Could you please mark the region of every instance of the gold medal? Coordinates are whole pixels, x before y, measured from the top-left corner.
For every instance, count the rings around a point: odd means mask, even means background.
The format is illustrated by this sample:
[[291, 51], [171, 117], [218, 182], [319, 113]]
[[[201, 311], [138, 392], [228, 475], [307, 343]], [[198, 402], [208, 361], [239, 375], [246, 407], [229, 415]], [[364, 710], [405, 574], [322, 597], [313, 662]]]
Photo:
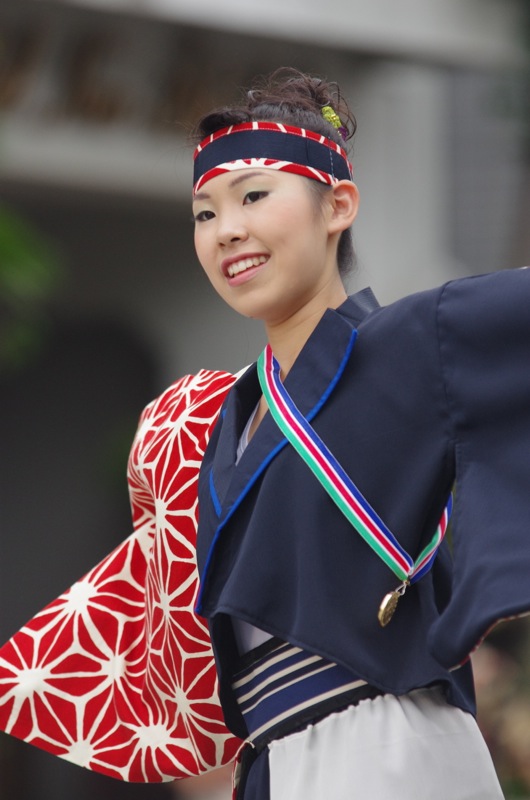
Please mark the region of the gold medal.
[[397, 588], [391, 592], [387, 593], [381, 602], [378, 613], [378, 620], [381, 626], [384, 627], [390, 622], [396, 610], [400, 598], [404, 593], [408, 585], [408, 581], [405, 581]]

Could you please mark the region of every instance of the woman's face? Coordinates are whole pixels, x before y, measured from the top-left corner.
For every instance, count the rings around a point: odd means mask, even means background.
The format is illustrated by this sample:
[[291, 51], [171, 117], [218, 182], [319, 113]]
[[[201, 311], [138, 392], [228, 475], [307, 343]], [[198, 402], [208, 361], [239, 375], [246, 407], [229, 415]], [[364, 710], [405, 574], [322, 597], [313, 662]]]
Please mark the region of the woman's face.
[[264, 320], [268, 324], [278, 324], [288, 319], [317, 297], [327, 295], [331, 285], [341, 284], [336, 263], [336, 236], [330, 232], [329, 221], [333, 207], [325, 194], [320, 208], [308, 185], [309, 179], [269, 169], [243, 169], [222, 174], [208, 181], [192, 202], [195, 222], [195, 246], [198, 258], [212, 284], [220, 296], [239, 313]]

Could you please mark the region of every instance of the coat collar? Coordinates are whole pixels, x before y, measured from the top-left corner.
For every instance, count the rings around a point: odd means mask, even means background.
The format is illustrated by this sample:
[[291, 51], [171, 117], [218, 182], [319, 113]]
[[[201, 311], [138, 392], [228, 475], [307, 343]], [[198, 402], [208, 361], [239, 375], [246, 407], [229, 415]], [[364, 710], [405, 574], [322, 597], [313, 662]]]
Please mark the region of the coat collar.
[[[219, 422], [220, 428], [210, 476], [210, 485], [219, 513], [220, 524], [226, 522], [262, 472], [287, 442], [269, 413], [264, 417], [237, 466], [235, 465], [237, 445], [245, 425], [257, 403], [261, 393], [254, 363], [233, 386], [228, 396]], [[301, 412], [310, 420], [328, 398], [341, 375], [350, 354], [357, 326], [378, 304], [370, 289], [366, 289], [347, 299], [337, 310], [328, 309], [309, 338], [286, 378], [285, 385]]]

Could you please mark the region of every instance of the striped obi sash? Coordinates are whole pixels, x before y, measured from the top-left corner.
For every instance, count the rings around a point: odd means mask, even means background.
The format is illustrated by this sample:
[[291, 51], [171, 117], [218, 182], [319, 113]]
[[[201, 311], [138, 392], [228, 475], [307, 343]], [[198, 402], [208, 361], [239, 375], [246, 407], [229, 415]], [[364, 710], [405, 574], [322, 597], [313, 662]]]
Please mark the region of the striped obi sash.
[[357, 679], [346, 669], [315, 655], [275, 638], [270, 640], [246, 655], [242, 660], [243, 666], [235, 675], [232, 687], [249, 733], [249, 740], [257, 747], [263, 746], [273, 739], [280, 738], [321, 718], [336, 710], [383, 693], [362, 680]]

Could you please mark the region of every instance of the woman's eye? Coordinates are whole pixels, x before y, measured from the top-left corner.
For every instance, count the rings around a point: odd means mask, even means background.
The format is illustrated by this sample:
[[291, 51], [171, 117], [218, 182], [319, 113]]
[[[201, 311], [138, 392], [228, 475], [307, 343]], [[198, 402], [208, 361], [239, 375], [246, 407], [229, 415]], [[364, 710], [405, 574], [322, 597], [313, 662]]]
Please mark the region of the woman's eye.
[[193, 215], [193, 222], [203, 222], [207, 221], [211, 219], [215, 216], [213, 212], [208, 210], [204, 210], [197, 213]]
[[251, 191], [246, 194], [244, 200], [244, 204], [252, 204], [266, 196], [268, 193], [264, 191]]

